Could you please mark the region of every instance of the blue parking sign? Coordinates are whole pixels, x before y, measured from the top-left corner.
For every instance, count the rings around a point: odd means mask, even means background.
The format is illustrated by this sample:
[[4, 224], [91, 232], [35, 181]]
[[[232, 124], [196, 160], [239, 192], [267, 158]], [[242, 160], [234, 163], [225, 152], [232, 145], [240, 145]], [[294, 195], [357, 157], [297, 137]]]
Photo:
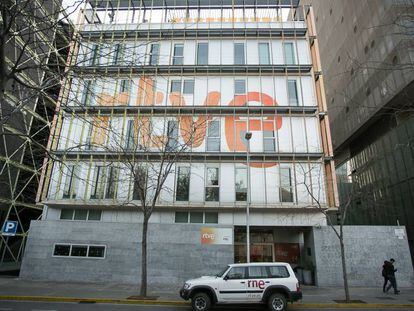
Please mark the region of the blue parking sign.
[[2, 231], [2, 235], [9, 236], [13, 236], [15, 235], [17, 231], [18, 223], [17, 221], [5, 221]]

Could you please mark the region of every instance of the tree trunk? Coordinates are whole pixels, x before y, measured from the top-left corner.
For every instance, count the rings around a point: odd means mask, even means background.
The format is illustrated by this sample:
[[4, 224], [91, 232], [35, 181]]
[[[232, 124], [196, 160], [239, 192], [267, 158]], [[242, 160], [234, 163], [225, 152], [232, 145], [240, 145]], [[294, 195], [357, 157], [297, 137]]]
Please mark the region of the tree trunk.
[[147, 234], [149, 217], [146, 217], [144, 214], [144, 218], [142, 232], [141, 256], [141, 281], [140, 296], [145, 297], [147, 296]]
[[340, 243], [341, 255], [342, 265], [343, 277], [345, 294], [345, 298], [346, 302], [349, 302], [350, 300], [349, 290], [348, 283], [347, 272], [346, 263], [345, 252], [345, 248], [343, 240], [343, 236], [342, 227], [341, 230]]

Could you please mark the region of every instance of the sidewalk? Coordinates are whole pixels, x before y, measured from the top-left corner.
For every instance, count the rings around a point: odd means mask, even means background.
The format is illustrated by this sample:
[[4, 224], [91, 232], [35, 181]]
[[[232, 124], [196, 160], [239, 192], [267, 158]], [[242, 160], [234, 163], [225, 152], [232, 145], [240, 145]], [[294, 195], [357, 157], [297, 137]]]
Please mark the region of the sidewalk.
[[[78, 301], [84, 299], [93, 300], [97, 302], [125, 302], [128, 297], [137, 295], [139, 291], [137, 287], [126, 285], [115, 285], [95, 284], [52, 282], [45, 282], [21, 280], [17, 278], [10, 278], [0, 277], [0, 300], [48, 300], [71, 301]], [[401, 288], [401, 295], [395, 295], [391, 293], [387, 294], [382, 293], [382, 287], [376, 288], [354, 287], [350, 289], [352, 300], [360, 300], [367, 304], [396, 306], [397, 305], [403, 305], [414, 308], [414, 288]], [[335, 300], [344, 300], [344, 289], [335, 287], [323, 288], [311, 286], [303, 286], [303, 299], [299, 304], [305, 305], [328, 304], [336, 304]], [[148, 295], [158, 296], [157, 301], [148, 301], [145, 303], [187, 304], [178, 296], [178, 287], [176, 292], [150, 291]]]

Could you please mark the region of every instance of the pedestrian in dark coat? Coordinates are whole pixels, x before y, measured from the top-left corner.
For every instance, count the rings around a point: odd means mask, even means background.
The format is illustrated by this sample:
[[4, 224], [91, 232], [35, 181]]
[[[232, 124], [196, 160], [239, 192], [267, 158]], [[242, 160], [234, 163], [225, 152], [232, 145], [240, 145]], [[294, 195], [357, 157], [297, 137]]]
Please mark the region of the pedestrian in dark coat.
[[387, 264], [386, 274], [390, 282], [390, 283], [386, 289], [386, 291], [387, 293], [392, 286], [394, 290], [394, 294], [398, 295], [400, 291], [397, 289], [397, 285], [396, 281], [395, 272], [397, 272], [397, 269], [394, 268], [394, 264], [395, 260], [392, 258], [391, 258], [388, 265]]
[[386, 286], [389, 280], [387, 274], [387, 266], [390, 264], [389, 261], [385, 260], [383, 265], [382, 268], [382, 275], [384, 279], [383, 287], [383, 291], [385, 294], [386, 290]]

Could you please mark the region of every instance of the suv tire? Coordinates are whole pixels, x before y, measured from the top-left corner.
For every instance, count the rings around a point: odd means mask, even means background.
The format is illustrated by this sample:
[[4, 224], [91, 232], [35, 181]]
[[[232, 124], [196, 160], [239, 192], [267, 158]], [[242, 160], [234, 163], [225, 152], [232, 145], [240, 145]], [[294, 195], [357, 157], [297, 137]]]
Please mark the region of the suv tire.
[[200, 292], [194, 295], [191, 300], [192, 302], [192, 310], [195, 311], [206, 311], [210, 310], [211, 304], [211, 300], [209, 296], [206, 293]]
[[268, 306], [271, 311], [285, 311], [287, 308], [287, 301], [285, 295], [284, 295], [280, 293], [275, 293], [271, 295], [268, 301]]

